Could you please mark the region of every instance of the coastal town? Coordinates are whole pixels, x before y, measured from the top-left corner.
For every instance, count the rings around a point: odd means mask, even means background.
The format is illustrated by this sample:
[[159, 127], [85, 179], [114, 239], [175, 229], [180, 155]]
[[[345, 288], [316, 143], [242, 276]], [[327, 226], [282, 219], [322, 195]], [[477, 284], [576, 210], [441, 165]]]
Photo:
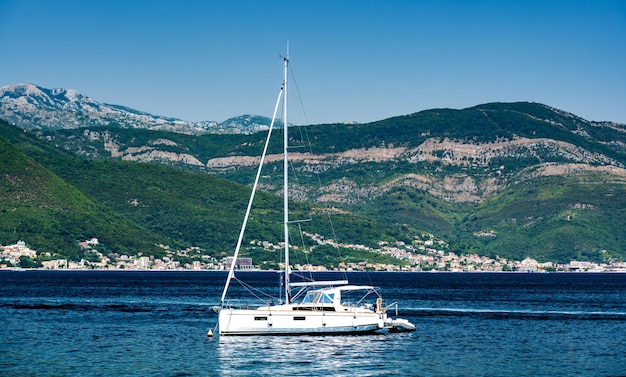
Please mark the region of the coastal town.
[[[518, 261], [498, 257], [492, 258], [475, 254], [458, 255], [449, 250], [447, 243], [428, 234], [425, 240], [415, 240], [410, 244], [399, 241], [393, 243], [379, 242], [378, 248], [373, 248], [362, 245], [339, 243], [316, 234], [305, 234], [319, 245], [329, 245], [337, 249], [344, 248], [385, 254], [398, 259], [399, 264], [387, 264], [362, 262], [354, 263], [340, 263], [335, 267], [307, 264], [295, 264], [292, 268], [302, 271], [415, 271], [448, 272], [626, 272], [626, 262], [602, 263], [572, 260], [567, 263], [541, 262], [531, 258]], [[78, 261], [55, 257], [48, 252], [40, 253], [29, 248], [25, 242], [20, 240], [16, 244], [4, 246], [0, 245], [0, 269], [22, 269], [27, 268], [49, 270], [188, 270], [196, 271], [209, 270], [229, 270], [233, 259], [224, 253], [220, 260], [203, 252], [200, 248], [192, 247], [181, 250], [171, 250], [167, 245], [159, 245], [163, 250], [163, 256], [145, 255], [140, 252], [135, 255], [112, 253], [105, 255], [98, 251], [99, 242], [96, 237], [79, 243], [86, 257]], [[257, 270], [264, 269], [262, 263], [245, 257], [240, 257], [235, 263], [235, 269]], [[265, 251], [273, 252], [282, 249], [284, 245], [277, 245], [264, 241], [251, 241], [251, 246], [262, 247]]]

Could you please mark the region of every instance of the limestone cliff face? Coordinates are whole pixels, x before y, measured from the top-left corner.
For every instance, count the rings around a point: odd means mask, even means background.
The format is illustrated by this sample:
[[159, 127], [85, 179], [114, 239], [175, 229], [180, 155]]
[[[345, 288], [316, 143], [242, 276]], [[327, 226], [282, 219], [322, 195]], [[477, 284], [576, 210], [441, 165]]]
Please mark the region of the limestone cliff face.
[[[608, 180], [626, 182], [626, 170], [621, 162], [599, 153], [591, 152], [573, 144], [544, 138], [532, 139], [519, 137], [512, 140], [487, 143], [472, 143], [447, 139], [429, 138], [416, 148], [401, 147], [353, 149], [344, 152], [327, 154], [291, 153], [290, 158], [296, 170], [324, 172], [363, 164], [404, 162], [410, 164], [424, 162], [443, 167], [439, 170], [444, 172], [446, 165], [458, 168], [454, 174], [431, 174], [420, 172], [418, 166], [412, 173], [402, 173], [389, 180], [364, 182], [356, 177], [351, 179], [343, 177], [316, 190], [298, 187], [299, 193], [306, 192], [305, 200], [354, 204], [378, 197], [396, 187], [406, 186], [426, 191], [432, 195], [450, 202], [481, 202], [500, 192], [512, 182], [517, 183], [539, 176], [578, 174], [590, 172], [603, 172]], [[238, 168], [257, 166], [261, 157], [243, 156], [230, 156], [210, 159], [205, 163], [208, 170], [217, 174], [223, 174]], [[511, 159], [536, 159], [536, 165], [517, 171], [506, 165], [493, 165], [503, 158]], [[283, 155], [270, 155], [265, 158], [268, 163], [279, 162]], [[550, 162], [546, 157], [558, 160], [569, 161], [565, 163]]]
[[[134, 146], [121, 142], [116, 133], [109, 130], [84, 129], [79, 135], [68, 139], [65, 143], [65, 148], [72, 150], [77, 153], [83, 155], [93, 158], [109, 158], [141, 162], [159, 162], [168, 165], [203, 166], [203, 163], [190, 153], [184, 153], [185, 148], [180, 146], [177, 142], [166, 138], [156, 138], [150, 139], [144, 144], [138, 146]], [[172, 151], [165, 149], [170, 147]]]

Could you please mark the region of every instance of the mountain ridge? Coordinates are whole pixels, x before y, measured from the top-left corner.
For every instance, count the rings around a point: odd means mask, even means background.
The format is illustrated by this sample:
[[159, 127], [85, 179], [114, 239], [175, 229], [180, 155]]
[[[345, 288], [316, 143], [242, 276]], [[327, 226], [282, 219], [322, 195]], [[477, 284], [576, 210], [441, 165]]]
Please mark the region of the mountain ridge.
[[[493, 103], [460, 110], [435, 109], [365, 124], [312, 125], [305, 128], [314, 148], [307, 152], [295, 150], [289, 154], [291, 161], [302, 171], [318, 169], [326, 173], [364, 165], [401, 164], [405, 172], [395, 168], [396, 175], [386, 180], [425, 189], [437, 197], [455, 202], [480, 202], [499, 192], [512, 182], [523, 182], [524, 169], [537, 165], [532, 174], [553, 174], [560, 169], [563, 174], [577, 169], [554, 166], [564, 164], [580, 164], [578, 170], [598, 170], [598, 166], [613, 166], [605, 171], [622, 177], [626, 163], [626, 126], [610, 122], [594, 123], [542, 104], [524, 103], [501, 104]], [[63, 148], [91, 158], [110, 158], [143, 162], [153, 162], [212, 173], [245, 184], [249, 183], [237, 177], [258, 164], [264, 133], [239, 137], [234, 135], [217, 139], [209, 134], [192, 138], [181, 135], [138, 130], [132, 131], [109, 128], [87, 128], [78, 132], [69, 130], [40, 133]], [[304, 200], [356, 202], [349, 189], [348, 196], [336, 192], [330, 196], [322, 192], [305, 196]], [[360, 184], [361, 192], [371, 192], [356, 201], [361, 202], [385, 192], [384, 185], [375, 182], [373, 187], [367, 188]], [[273, 144], [266, 159], [271, 165], [283, 159], [280, 145]], [[331, 184], [353, 184], [345, 180]], [[302, 189], [300, 193], [311, 191]]]
[[22, 128], [49, 129], [71, 129], [95, 126], [115, 126], [123, 128], [136, 128], [156, 130], [163, 130], [195, 135], [209, 133], [219, 134], [224, 133], [245, 134], [268, 129], [271, 119], [262, 116], [244, 115], [228, 119], [224, 122], [208, 121], [192, 122], [170, 117], [154, 115], [125, 106], [99, 102], [72, 89], [65, 89], [61, 88], [49, 89], [32, 84], [15, 84], [5, 86], [0, 88], [0, 119], [4, 119]]

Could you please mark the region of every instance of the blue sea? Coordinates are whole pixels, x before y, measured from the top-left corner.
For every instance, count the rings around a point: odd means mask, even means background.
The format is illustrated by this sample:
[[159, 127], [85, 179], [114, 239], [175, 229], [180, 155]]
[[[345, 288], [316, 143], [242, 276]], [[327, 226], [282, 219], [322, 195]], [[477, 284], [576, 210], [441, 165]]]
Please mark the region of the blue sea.
[[[409, 333], [359, 336], [246, 337], [207, 337], [207, 331], [216, 325], [216, 315], [209, 309], [218, 302], [226, 276], [224, 272], [14, 271], [0, 271], [0, 376], [388, 376], [626, 376], [626, 274], [402, 273], [349, 273], [348, 278], [354, 283], [380, 286], [387, 302], [399, 301], [399, 317], [408, 319], [417, 326], [417, 331]], [[278, 284], [279, 276], [273, 272], [246, 272], [238, 275], [270, 291]]]

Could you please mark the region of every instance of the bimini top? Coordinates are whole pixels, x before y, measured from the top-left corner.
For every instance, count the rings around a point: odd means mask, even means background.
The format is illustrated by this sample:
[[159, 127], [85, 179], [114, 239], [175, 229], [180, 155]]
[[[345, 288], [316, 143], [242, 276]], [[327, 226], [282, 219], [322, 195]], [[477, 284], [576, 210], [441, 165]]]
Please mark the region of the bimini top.
[[346, 285], [348, 284], [348, 280], [336, 280], [332, 281], [319, 281], [297, 282], [290, 282], [289, 285], [291, 287], [302, 287], [323, 286], [327, 286], [325, 287], [333, 286]]
[[368, 291], [365, 293], [359, 295], [365, 297], [376, 290], [376, 287], [363, 285], [345, 285], [345, 286], [325, 288], [308, 291], [300, 304], [339, 304], [342, 299], [342, 292], [353, 291]]
[[355, 290], [373, 290], [377, 288], [373, 286], [359, 285], [345, 285], [347, 286], [342, 286], [334, 288], [331, 289], [335, 289], [340, 290], [342, 291]]
[[336, 280], [334, 281], [324, 281], [302, 282], [297, 282], [289, 283], [289, 286], [294, 287], [310, 287], [321, 286], [325, 287], [317, 290], [335, 289], [342, 290], [372, 290], [377, 288], [373, 286], [361, 285], [348, 285], [348, 280]]

